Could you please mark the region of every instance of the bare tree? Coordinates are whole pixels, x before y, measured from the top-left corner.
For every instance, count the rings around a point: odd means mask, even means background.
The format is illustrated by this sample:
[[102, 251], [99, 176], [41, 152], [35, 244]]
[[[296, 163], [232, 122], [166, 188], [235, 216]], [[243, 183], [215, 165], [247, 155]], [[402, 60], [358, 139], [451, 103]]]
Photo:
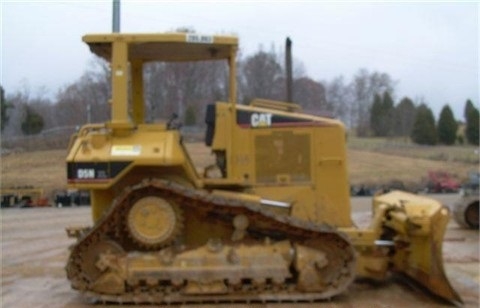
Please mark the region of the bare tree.
[[317, 111], [328, 112], [332, 114], [333, 110], [327, 102], [326, 97], [325, 90], [324, 86], [320, 83], [315, 81], [310, 78], [306, 77], [302, 77], [294, 80], [293, 89], [293, 101], [308, 110]]
[[148, 117], [147, 121], [153, 122], [157, 118], [164, 116], [164, 114], [160, 111], [164, 111], [167, 100], [166, 95], [166, 85], [162, 81], [165, 75], [165, 64], [156, 62], [157, 63], [149, 63], [145, 64], [144, 69], [143, 77], [145, 82], [144, 87], [144, 95], [146, 107], [148, 111]]
[[226, 100], [228, 87], [227, 68], [225, 61], [208, 61], [206, 62], [166, 63], [153, 63], [147, 64], [144, 72], [145, 88], [145, 98], [151, 121], [157, 118], [166, 118], [170, 117], [172, 113], [176, 113], [183, 119], [186, 110], [189, 105], [202, 117], [204, 112], [206, 104], [212, 103], [218, 100]]
[[42, 129], [48, 129], [53, 127], [56, 125], [54, 117], [54, 113], [55, 105], [47, 95], [47, 90], [43, 87], [38, 88], [33, 95], [28, 84], [25, 82], [21, 89], [12, 94], [9, 94], [6, 99], [8, 102], [10, 107], [7, 114], [9, 120], [6, 124], [4, 134], [5, 137], [17, 137], [23, 135], [21, 123], [24, 122], [27, 115], [27, 110], [36, 117], [41, 117], [43, 122]]
[[248, 57], [245, 61], [241, 63], [240, 74], [240, 87], [242, 99], [241, 100], [246, 104], [254, 98], [279, 99], [279, 94], [284, 92], [282, 68], [281, 65], [277, 62], [275, 54], [271, 53], [267, 53], [263, 51], [259, 51], [255, 55]]
[[381, 94], [387, 92], [393, 97], [395, 83], [388, 74], [376, 72], [371, 73], [365, 69], [360, 69], [353, 79], [351, 85], [353, 93], [354, 104], [351, 109], [353, 122], [352, 124], [356, 126], [357, 134], [360, 136], [366, 136], [369, 131], [369, 114], [371, 105], [373, 102], [375, 94]]
[[21, 123], [24, 117], [25, 110], [24, 106], [28, 104], [30, 93], [24, 89], [23, 91], [18, 91], [13, 94], [7, 95], [6, 99], [12, 107], [8, 113], [9, 120], [7, 124], [4, 129], [3, 133], [4, 137], [13, 137], [22, 135], [21, 127]]
[[56, 97], [57, 101], [55, 112], [56, 124], [57, 126], [76, 125], [81, 125], [87, 123], [87, 109], [88, 101], [85, 101], [83, 95], [82, 91], [82, 87], [78, 83], [74, 83], [60, 90]]
[[55, 110], [56, 126], [79, 125], [85, 124], [89, 121], [94, 122], [104, 122], [109, 118], [110, 110], [108, 103], [111, 96], [110, 71], [108, 63], [99, 58], [95, 58], [90, 67], [77, 81], [59, 90], [56, 97], [57, 103]]
[[325, 86], [325, 94], [327, 103], [332, 109], [334, 115], [345, 123], [349, 126], [352, 127], [353, 122], [350, 116], [350, 112], [351, 104], [352, 100], [351, 89], [349, 85], [345, 83], [343, 76], [335, 77], [331, 82], [324, 82]]

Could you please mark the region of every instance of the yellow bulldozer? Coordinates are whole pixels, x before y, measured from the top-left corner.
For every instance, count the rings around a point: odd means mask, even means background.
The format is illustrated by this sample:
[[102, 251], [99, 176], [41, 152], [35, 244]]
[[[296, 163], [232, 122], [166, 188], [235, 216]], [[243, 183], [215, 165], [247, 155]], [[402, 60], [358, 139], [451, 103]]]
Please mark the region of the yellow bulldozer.
[[[72, 287], [92, 299], [105, 302], [130, 303], [193, 303], [266, 301], [273, 302], [312, 301], [330, 298], [345, 291], [356, 278], [383, 280], [392, 272], [400, 273], [414, 280], [436, 295], [453, 303], [462, 302], [445, 275], [442, 259], [442, 240], [450, 216], [448, 209], [432, 199], [396, 191], [374, 197], [372, 223], [362, 230], [352, 223], [346, 157], [346, 133], [344, 125], [338, 120], [304, 114], [298, 104], [257, 99], [246, 105], [236, 103], [236, 58], [238, 38], [230, 36], [212, 36], [187, 33], [137, 34], [88, 34], [82, 38], [93, 53], [110, 62], [112, 91], [110, 122], [85, 125], [72, 138], [67, 159], [68, 184], [71, 189], [90, 190], [93, 227], [66, 230], [78, 240], [71, 246], [66, 269]], [[216, 163], [200, 173], [190, 157], [178, 129], [171, 124], [147, 124], [143, 88], [143, 65], [152, 61], [175, 62], [225, 60], [228, 66], [228, 101], [208, 105], [206, 112], [206, 144], [216, 156]]]

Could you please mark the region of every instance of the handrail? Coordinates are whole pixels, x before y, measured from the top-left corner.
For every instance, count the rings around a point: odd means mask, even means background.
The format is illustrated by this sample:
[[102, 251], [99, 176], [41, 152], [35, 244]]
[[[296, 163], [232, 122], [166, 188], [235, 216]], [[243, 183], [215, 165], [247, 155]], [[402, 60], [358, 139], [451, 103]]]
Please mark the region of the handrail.
[[278, 101], [265, 99], [255, 99], [249, 104], [252, 106], [256, 107], [272, 109], [289, 112], [297, 112], [302, 111], [302, 107], [300, 105], [292, 103]]
[[87, 135], [89, 132], [97, 130], [107, 129], [106, 124], [87, 124], [83, 126], [82, 126], [79, 131], [73, 134], [70, 138], [69, 143], [66, 151], [70, 151], [76, 139], [80, 136], [82, 137]]

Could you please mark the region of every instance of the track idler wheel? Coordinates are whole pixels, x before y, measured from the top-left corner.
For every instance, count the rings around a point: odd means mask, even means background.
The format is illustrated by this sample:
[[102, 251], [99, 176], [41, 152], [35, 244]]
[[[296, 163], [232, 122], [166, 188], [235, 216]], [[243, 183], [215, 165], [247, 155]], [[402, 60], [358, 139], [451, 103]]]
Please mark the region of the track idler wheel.
[[149, 196], [140, 199], [134, 203], [127, 215], [127, 228], [130, 235], [133, 240], [142, 247], [150, 249], [156, 249], [171, 243], [179, 233], [181, 222], [179, 218], [179, 210], [176, 205], [158, 196]]
[[345, 251], [340, 250], [331, 243], [313, 242], [309, 242], [310, 247], [299, 245], [295, 245], [296, 256], [294, 265], [298, 273], [298, 288], [303, 291], [308, 292], [322, 292], [334, 294], [346, 288], [352, 282], [354, 277], [353, 272], [353, 264], [350, 255]]

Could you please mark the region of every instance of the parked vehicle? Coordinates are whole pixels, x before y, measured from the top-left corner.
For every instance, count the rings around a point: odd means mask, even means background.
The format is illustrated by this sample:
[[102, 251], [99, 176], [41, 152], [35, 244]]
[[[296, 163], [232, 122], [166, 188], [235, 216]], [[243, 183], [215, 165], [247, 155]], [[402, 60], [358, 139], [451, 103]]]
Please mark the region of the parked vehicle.
[[88, 191], [83, 190], [66, 190], [68, 191], [63, 191], [55, 193], [55, 206], [57, 207], [74, 206], [90, 205], [90, 195]]
[[456, 222], [461, 226], [466, 228], [475, 229], [479, 229], [479, 208], [480, 210], [479, 197], [480, 172], [476, 171], [474, 172], [470, 172], [467, 182], [463, 185], [460, 193], [461, 197], [453, 206], [453, 216]]
[[461, 186], [461, 182], [454, 177], [454, 176], [447, 172], [443, 171], [429, 171], [428, 174], [428, 179], [427, 188], [428, 192], [433, 193], [453, 193], [458, 192]]
[[0, 192], [1, 204], [1, 208], [10, 208], [15, 207], [19, 208], [36, 207], [46, 207], [50, 206], [49, 199], [46, 197], [44, 195], [43, 189], [30, 186], [22, 186], [24, 187], [1, 188]]

